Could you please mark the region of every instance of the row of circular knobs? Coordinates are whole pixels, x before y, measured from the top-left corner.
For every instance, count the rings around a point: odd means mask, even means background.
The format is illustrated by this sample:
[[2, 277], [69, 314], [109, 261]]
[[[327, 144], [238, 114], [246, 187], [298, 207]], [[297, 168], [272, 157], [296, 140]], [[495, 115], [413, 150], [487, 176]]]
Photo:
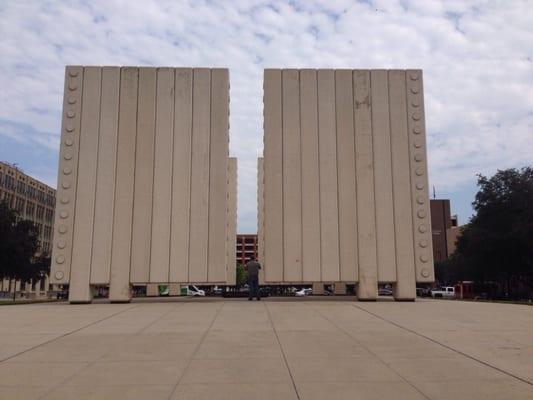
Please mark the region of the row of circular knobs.
[[[428, 225], [425, 220], [428, 218], [427, 211], [427, 188], [425, 187], [426, 175], [426, 169], [423, 164], [424, 160], [424, 148], [422, 112], [421, 108], [420, 81], [420, 74], [414, 71], [409, 73], [409, 78], [411, 82], [409, 91], [411, 106], [414, 111], [411, 113], [411, 117], [413, 125], [412, 134], [416, 137], [412, 140], [413, 150], [412, 152], [415, 163], [415, 173], [416, 203], [415, 207], [417, 207], [416, 212], [417, 219], [416, 230], [426, 238], [421, 238], [416, 245], [422, 250], [418, 257], [420, 262], [427, 264], [430, 258], [427, 252], [429, 245], [427, 237], [428, 229]], [[424, 266], [420, 271], [421, 276], [427, 279], [430, 275], [430, 269]]]
[[[71, 69], [68, 73], [68, 81], [67, 85], [68, 89], [65, 116], [66, 114], [65, 129], [63, 136], [63, 148], [61, 164], [61, 171], [60, 182], [61, 196], [58, 203], [58, 213], [60, 221], [56, 233], [60, 236], [55, 240], [58, 251], [54, 261], [58, 266], [62, 266], [66, 261], [66, 257], [63, 252], [67, 246], [67, 239], [68, 227], [65, 220], [70, 216], [67, 207], [71, 201], [71, 196], [69, 192], [72, 186], [73, 160], [72, 148], [74, 144], [74, 137], [76, 129], [74, 119], [76, 116], [76, 107], [77, 99], [75, 95], [79, 85], [79, 72]], [[55, 271], [55, 278], [59, 280], [64, 277], [64, 272], [59, 268]]]

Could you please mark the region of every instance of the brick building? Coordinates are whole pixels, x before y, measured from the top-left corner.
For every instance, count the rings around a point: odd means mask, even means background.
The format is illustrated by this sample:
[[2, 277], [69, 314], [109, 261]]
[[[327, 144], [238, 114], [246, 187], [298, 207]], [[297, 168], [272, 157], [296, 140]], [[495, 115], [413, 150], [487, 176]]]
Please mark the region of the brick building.
[[433, 251], [434, 262], [441, 262], [447, 259], [455, 250], [455, 243], [460, 232], [460, 228], [458, 225], [458, 220], [456, 215], [451, 215], [449, 199], [430, 199], [431, 215]]
[[237, 234], [236, 243], [236, 258], [238, 264], [245, 264], [250, 261], [252, 257], [257, 258], [258, 256], [258, 234]]

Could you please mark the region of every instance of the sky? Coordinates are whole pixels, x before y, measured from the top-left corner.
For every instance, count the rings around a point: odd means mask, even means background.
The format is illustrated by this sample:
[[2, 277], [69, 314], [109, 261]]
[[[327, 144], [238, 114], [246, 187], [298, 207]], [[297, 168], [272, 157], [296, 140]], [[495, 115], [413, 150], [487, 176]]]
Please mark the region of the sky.
[[381, 0], [223, 1], [77, 0], [50, 1], [0, 0], [0, 160], [15, 163], [27, 173], [55, 187], [56, 181], [65, 65], [116, 65], [226, 67], [230, 69], [230, 155], [239, 158], [238, 232], [256, 232], [256, 158], [262, 154], [262, 85], [264, 68], [420, 68], [424, 70], [424, 81], [430, 186], [434, 186], [437, 197], [451, 199], [452, 213], [458, 214], [460, 223], [466, 223], [473, 212], [471, 206], [476, 191], [476, 174], [490, 175], [501, 169], [532, 165], [533, 155], [533, 2], [514, 0], [491, 1], [457, 0]]

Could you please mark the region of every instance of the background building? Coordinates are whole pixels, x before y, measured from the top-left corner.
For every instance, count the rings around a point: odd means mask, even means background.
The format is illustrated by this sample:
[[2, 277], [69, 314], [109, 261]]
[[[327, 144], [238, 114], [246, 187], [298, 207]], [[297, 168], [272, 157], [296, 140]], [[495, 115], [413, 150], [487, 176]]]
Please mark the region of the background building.
[[[53, 227], [56, 190], [40, 181], [26, 174], [15, 165], [0, 161], [0, 201], [5, 201], [13, 209], [17, 210], [20, 214], [20, 219], [24, 219], [32, 221], [37, 227], [39, 231], [39, 247], [37, 255], [50, 253], [53, 239]], [[27, 294], [38, 295], [45, 295], [48, 290], [48, 277], [38, 282], [16, 282], [16, 290]], [[13, 285], [10, 286], [9, 281], [3, 280], [0, 291], [7, 291], [10, 287], [13, 291]]]
[[236, 253], [237, 263], [244, 265], [253, 258], [258, 258], [258, 234], [237, 234], [236, 243]]
[[460, 228], [458, 225], [458, 220], [456, 215], [451, 215], [450, 208], [450, 199], [430, 199], [433, 252], [434, 262], [441, 262], [445, 260], [455, 251], [456, 245], [456, 241], [460, 233]]
[[260, 201], [259, 232], [264, 241], [264, 274], [266, 283], [283, 283], [356, 284], [358, 298], [371, 300], [377, 298], [378, 284], [391, 283], [397, 300], [413, 300], [416, 296], [416, 282], [432, 282], [434, 278], [428, 186], [422, 70], [359, 70], [267, 69], [264, 76], [264, 145], [263, 176], [259, 175], [259, 192], [264, 194]]

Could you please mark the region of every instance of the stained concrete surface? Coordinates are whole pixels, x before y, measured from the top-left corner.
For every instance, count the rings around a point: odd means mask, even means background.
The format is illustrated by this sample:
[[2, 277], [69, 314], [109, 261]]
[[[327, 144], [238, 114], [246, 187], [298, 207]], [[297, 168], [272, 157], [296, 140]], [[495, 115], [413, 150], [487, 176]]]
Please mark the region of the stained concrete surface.
[[6, 306], [0, 308], [0, 398], [19, 399], [397, 399], [532, 399], [533, 394], [533, 308], [527, 306], [426, 300], [409, 303], [380, 302], [368, 303], [334, 300], [302, 301], [298, 299], [256, 301], [211, 299], [207, 298], [158, 302], [137, 301], [130, 304], [101, 304], [83, 305], [49, 304]]

